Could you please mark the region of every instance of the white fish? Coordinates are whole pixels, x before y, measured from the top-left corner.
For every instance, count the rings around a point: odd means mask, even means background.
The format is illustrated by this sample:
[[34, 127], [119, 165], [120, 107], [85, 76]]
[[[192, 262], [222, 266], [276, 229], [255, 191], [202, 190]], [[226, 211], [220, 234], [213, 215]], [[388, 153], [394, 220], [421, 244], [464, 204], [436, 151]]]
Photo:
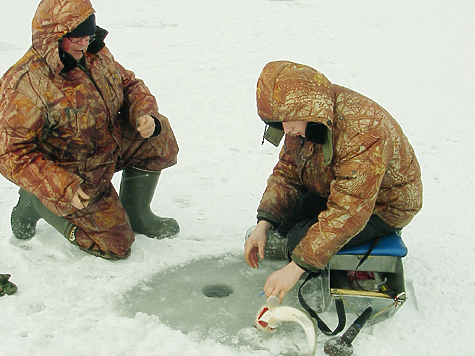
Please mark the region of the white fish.
[[274, 296], [270, 296], [267, 300], [267, 304], [260, 308], [256, 316], [254, 324], [259, 330], [270, 331], [276, 329], [281, 321], [291, 321], [296, 322], [301, 325], [305, 332], [307, 337], [308, 347], [308, 356], [314, 356], [316, 345], [316, 333], [314, 324], [306, 312], [296, 308], [287, 306], [281, 306], [278, 298]]

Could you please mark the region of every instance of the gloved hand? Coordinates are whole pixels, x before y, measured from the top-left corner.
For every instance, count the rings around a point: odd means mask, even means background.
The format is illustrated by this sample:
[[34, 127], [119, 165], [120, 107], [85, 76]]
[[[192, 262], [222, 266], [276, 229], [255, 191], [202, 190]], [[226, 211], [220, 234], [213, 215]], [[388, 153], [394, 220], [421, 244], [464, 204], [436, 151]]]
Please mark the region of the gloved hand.
[[9, 294], [14, 294], [17, 290], [18, 289], [16, 285], [9, 281], [9, 278], [12, 276], [9, 274], [0, 274], [0, 296], [2, 296], [6, 294], [11, 295]]

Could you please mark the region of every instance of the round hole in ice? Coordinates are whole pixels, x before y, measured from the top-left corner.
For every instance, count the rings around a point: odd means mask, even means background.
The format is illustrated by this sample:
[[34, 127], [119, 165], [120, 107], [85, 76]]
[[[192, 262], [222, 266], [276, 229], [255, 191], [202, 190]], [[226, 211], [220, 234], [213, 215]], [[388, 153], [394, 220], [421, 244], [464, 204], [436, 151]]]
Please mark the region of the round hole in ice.
[[202, 289], [202, 293], [207, 297], [212, 298], [222, 298], [230, 296], [233, 292], [233, 290], [230, 286], [223, 284], [211, 284], [206, 286]]

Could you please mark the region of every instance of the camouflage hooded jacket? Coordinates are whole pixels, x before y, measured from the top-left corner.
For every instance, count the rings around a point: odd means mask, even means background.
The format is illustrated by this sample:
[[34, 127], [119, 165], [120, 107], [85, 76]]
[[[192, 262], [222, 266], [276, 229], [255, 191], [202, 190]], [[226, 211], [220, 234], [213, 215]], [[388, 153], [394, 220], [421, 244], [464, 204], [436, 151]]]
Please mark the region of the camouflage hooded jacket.
[[266, 122], [301, 121], [313, 122], [325, 125], [328, 139], [322, 145], [294, 136], [286, 135], [279, 161], [270, 177], [258, 209], [258, 217], [280, 224], [304, 192], [309, 191], [327, 199], [327, 209], [320, 213], [318, 219], [293, 251], [292, 258], [300, 266], [312, 269], [325, 267], [331, 258], [342, 246], [363, 229], [372, 214], [376, 214], [389, 225], [398, 228], [405, 227], [422, 207], [422, 188], [420, 168], [412, 148], [397, 122], [378, 104], [362, 95], [343, 87], [332, 84], [321, 73], [307, 66], [285, 61], [270, 62], [262, 71], [257, 86], [257, 103], [259, 116]]
[[[80, 67], [63, 74], [64, 66], [59, 57], [58, 41], [94, 13], [90, 0], [42, 0], [32, 20], [32, 46], [23, 57], [6, 72], [0, 83], [0, 172], [9, 180], [28, 191], [32, 192], [52, 211], [61, 216], [69, 215], [77, 210], [70, 203], [79, 186], [92, 198], [108, 186], [113, 175], [123, 137], [122, 130], [124, 123], [136, 128], [136, 120], [143, 115], [159, 116], [156, 101], [142, 81], [115, 61], [106, 46], [92, 54], [89, 47], [84, 57], [90, 77]], [[176, 163], [177, 145], [172, 131], [165, 118], [161, 118], [162, 132], [159, 136], [163, 146], [163, 169]]]

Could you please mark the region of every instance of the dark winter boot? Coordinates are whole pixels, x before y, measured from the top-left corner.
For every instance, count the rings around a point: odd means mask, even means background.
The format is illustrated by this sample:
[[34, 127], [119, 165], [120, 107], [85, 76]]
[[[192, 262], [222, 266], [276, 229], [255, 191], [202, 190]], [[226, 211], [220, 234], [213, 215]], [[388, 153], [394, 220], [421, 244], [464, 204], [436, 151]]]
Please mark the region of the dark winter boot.
[[19, 192], [20, 197], [18, 203], [14, 208], [11, 215], [11, 225], [14, 236], [19, 239], [27, 240], [32, 238], [36, 232], [36, 227], [38, 220], [42, 218], [69, 240], [74, 242], [74, 238], [71, 237], [73, 231], [75, 227], [73, 224], [63, 217], [58, 216], [45, 207], [36, 196], [22, 189]]
[[60, 234], [68, 239], [71, 243], [75, 243], [75, 234], [76, 226], [69, 221], [65, 218], [57, 215], [44, 206], [38, 198], [32, 194], [32, 198], [31, 198], [34, 207], [40, 216], [42, 218], [50, 225], [57, 230]]
[[37, 197], [30, 193], [20, 189], [20, 199], [17, 205], [13, 210], [11, 219], [14, 236], [20, 239], [30, 239], [35, 235], [37, 222], [41, 217], [50, 225], [54, 228], [71, 243], [78, 246], [82, 250], [92, 255], [111, 260], [123, 259], [130, 255], [130, 249], [125, 256], [118, 256], [114, 254], [97, 249], [94, 244], [88, 249], [77, 244], [76, 239], [76, 231], [77, 227], [65, 218], [55, 214], [43, 205]]
[[12, 231], [15, 237], [22, 240], [28, 240], [32, 238], [36, 233], [36, 226], [38, 221], [41, 217], [34, 206], [33, 201], [34, 195], [28, 193], [21, 188], [19, 191], [19, 199], [17, 205], [13, 209], [11, 215], [11, 225]]
[[129, 217], [131, 226], [133, 231], [138, 234], [143, 234], [152, 238], [162, 238], [174, 236], [179, 232], [179, 226], [176, 220], [172, 218], [165, 218], [157, 216], [151, 211], [150, 206], [158, 181], [161, 171], [148, 171], [130, 167], [128, 167], [123, 170], [119, 194], [121, 202]]

